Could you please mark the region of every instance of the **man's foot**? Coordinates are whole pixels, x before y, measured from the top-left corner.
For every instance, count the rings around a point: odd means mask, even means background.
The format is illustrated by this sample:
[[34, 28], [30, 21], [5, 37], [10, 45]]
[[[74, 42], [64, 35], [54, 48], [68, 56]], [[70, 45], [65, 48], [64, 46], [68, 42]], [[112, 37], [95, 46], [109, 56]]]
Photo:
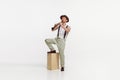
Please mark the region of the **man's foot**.
[[47, 53], [56, 53], [56, 50], [52, 50], [54, 51], [50, 51]]
[[64, 67], [61, 67], [61, 71], [64, 71]]

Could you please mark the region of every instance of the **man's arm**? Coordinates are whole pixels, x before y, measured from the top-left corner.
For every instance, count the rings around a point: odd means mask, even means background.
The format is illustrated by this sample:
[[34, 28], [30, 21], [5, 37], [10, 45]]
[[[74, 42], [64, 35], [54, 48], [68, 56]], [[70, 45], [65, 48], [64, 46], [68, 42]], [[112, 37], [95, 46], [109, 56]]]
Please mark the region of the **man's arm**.
[[67, 33], [70, 32], [71, 29], [68, 25], [67, 29], [65, 26], [61, 26]]
[[52, 31], [56, 31], [54, 30], [58, 29], [58, 27], [59, 27], [61, 22], [58, 23], [53, 26], [55, 27], [52, 27]]

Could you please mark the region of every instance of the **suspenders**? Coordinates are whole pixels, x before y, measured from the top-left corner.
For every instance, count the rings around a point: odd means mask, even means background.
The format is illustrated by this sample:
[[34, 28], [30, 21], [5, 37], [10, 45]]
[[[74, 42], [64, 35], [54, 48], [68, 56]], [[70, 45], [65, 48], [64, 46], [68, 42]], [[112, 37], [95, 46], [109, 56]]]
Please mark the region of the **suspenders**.
[[[59, 25], [58, 30], [57, 37], [59, 37], [60, 26]], [[66, 36], [66, 30], [64, 33], [64, 40]], [[68, 26], [67, 24], [66, 29]]]
[[[66, 30], [64, 33], [64, 40], [66, 36]], [[66, 29], [68, 26], [67, 24]]]
[[60, 26], [59, 25], [58, 30], [57, 37], [59, 37]]

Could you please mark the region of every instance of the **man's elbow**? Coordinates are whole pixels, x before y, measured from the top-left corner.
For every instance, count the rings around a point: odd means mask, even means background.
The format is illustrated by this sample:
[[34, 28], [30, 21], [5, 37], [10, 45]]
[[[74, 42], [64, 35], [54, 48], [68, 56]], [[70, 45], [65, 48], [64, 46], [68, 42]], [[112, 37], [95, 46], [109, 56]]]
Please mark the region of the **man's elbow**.
[[51, 31], [54, 31], [55, 30], [53, 26], [51, 29]]
[[52, 30], [50, 31], [54, 31], [56, 30]]

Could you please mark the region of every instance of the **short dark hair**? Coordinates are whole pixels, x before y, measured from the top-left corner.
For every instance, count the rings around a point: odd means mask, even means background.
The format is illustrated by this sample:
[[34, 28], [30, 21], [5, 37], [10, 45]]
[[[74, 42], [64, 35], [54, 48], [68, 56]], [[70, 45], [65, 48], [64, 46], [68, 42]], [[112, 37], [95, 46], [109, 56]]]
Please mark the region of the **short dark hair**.
[[67, 15], [61, 15], [60, 18], [61, 20], [63, 16], [64, 17], [68, 20], [66, 21], [69, 22], [69, 19]]

